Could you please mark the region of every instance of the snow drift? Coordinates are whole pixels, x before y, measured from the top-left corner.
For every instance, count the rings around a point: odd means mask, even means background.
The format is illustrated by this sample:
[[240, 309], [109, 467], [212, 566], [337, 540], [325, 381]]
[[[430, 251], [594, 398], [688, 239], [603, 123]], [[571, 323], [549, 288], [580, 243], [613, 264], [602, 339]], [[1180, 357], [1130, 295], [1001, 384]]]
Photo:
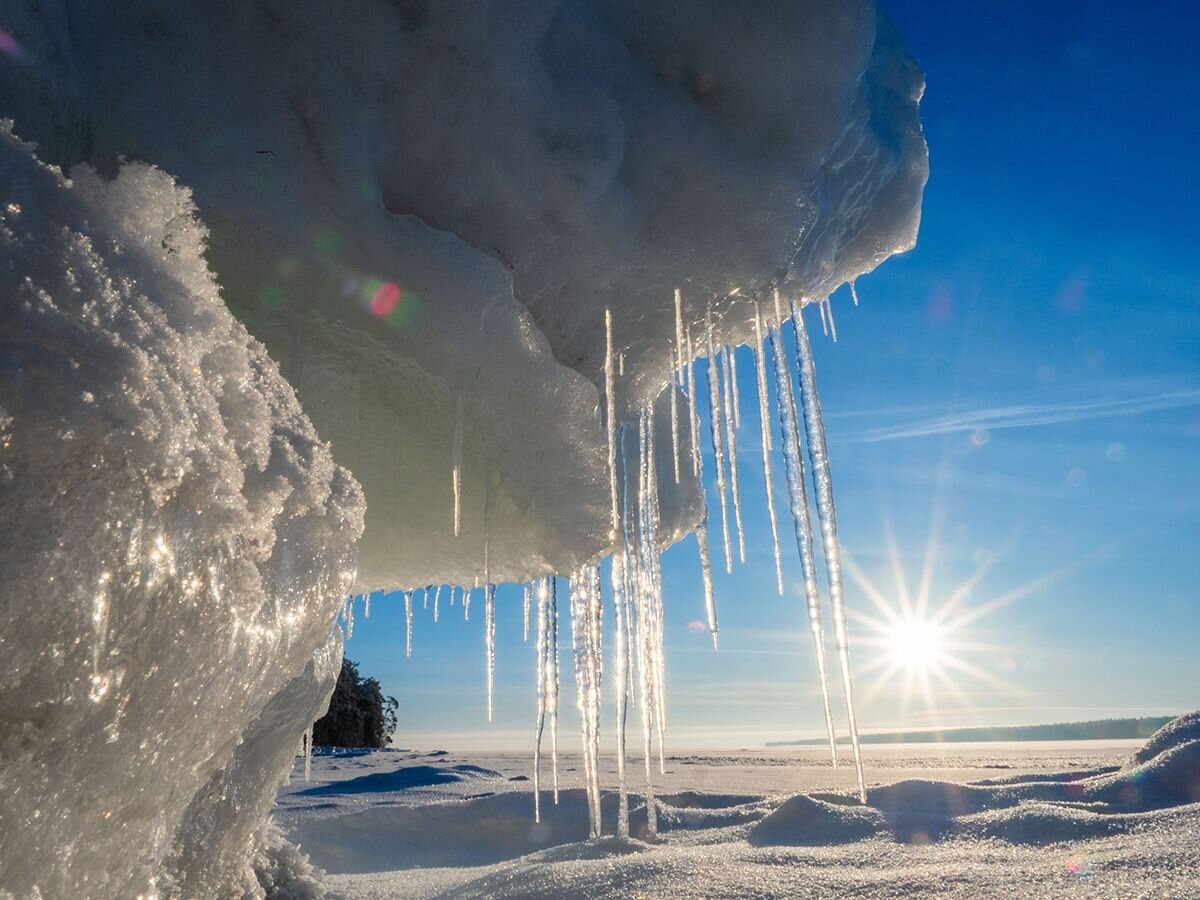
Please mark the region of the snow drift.
[[790, 799], [755, 826], [749, 841], [757, 846], [831, 844], [863, 839], [881, 833], [902, 842], [923, 844], [957, 836], [1000, 839], [1015, 844], [1042, 845], [1129, 832], [1154, 821], [1149, 814], [1200, 803], [1200, 740], [1196, 736], [1200, 712], [1181, 716], [1164, 726], [1120, 769], [992, 780], [966, 784], [920, 779], [911, 779], [868, 789], [866, 804], [861, 806], [835, 795], [799, 795]]
[[202, 255], [206, 235], [187, 191], [147, 164], [126, 164], [112, 182], [79, 167], [70, 181], [38, 161], [5, 124], [0, 131], [0, 524], [0, 786], [0, 894], [52, 897], [215, 896], [261, 894], [249, 857], [257, 851], [264, 879], [276, 888], [297, 869], [271, 830], [260, 830], [303, 731], [327, 701], [340, 664], [341, 644], [330, 636], [331, 622], [354, 577], [353, 545], [362, 528], [362, 493], [347, 471], [336, 465], [266, 352], [227, 311]]
[[[211, 260], [231, 307], [270, 348], [323, 436], [363, 485], [369, 506], [358, 579], [359, 590], [473, 582], [483, 576], [486, 530], [491, 580], [519, 581], [551, 572], [570, 573], [612, 550], [604, 433], [596, 426], [604, 360], [604, 310], [614, 312], [617, 415], [627, 423], [668, 385], [677, 349], [672, 293], [678, 287], [697, 356], [711, 305], [716, 347], [754, 342], [754, 310], [779, 285], [788, 297], [821, 298], [914, 242], [928, 161], [917, 115], [923, 77], [872, 0], [765, 0], [736, 4], [705, 0], [641, 4], [620, 0], [538, 0], [513, 8], [509, 3], [352, 2], [331, 13], [321, 2], [214, 3], [168, 11], [150, 0], [41, 0], [11, 12], [7, 26], [26, 49], [26, 64], [4, 60], [0, 110], [55, 163], [111, 166], [119, 156], [152, 161], [190, 186], [213, 233]], [[701, 519], [704, 504], [690, 472], [660, 481], [662, 541], [675, 541]], [[461, 433], [461, 526], [456, 536], [451, 459]], [[657, 447], [670, 445], [664, 395], [660, 400]]]

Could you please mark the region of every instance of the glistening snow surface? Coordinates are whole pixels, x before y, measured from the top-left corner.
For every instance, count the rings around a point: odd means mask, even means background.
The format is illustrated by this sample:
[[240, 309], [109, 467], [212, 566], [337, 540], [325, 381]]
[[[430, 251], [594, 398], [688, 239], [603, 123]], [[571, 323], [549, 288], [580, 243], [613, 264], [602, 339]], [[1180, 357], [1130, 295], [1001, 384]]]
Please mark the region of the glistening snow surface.
[[[852, 767], [831, 768], [821, 748], [707, 753], [672, 752], [657, 787], [658, 841], [647, 841], [647, 812], [640, 792], [630, 795], [631, 841], [612, 837], [616, 795], [604, 793], [608, 837], [589, 841], [582, 759], [565, 755], [563, 789], [558, 807], [543, 803], [541, 824], [531, 822], [527, 760], [520, 756], [391, 750], [382, 752], [326, 751], [315, 761], [314, 787], [295, 778], [281, 793], [276, 815], [289, 833], [328, 872], [328, 884], [351, 899], [407, 897], [576, 896], [1032, 897], [1064, 898], [1195, 897], [1200, 888], [1200, 745], [1179, 727], [1134, 756], [1135, 741], [864, 746], [873, 780], [865, 807], [856, 803], [857, 785]], [[614, 761], [600, 757], [609, 780]]]
[[257, 895], [304, 870], [263, 822], [304, 730], [327, 702], [342, 652], [330, 624], [354, 577], [353, 545], [362, 528], [362, 491], [321, 442], [267, 353], [228, 312], [202, 256], [206, 235], [187, 192], [161, 171], [143, 164], [127, 164], [111, 182], [82, 167], [69, 180], [40, 163], [4, 124], [0, 131], [0, 551], [0, 895], [44, 898]]

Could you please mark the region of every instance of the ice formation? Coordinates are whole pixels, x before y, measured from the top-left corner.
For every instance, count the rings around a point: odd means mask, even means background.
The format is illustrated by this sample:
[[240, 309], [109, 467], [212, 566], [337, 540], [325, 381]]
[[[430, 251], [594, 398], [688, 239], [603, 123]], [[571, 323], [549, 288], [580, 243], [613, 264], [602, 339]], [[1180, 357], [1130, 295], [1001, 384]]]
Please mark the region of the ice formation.
[[354, 580], [353, 546], [362, 528], [363, 496], [350, 474], [335, 464], [265, 351], [227, 311], [202, 255], [206, 236], [188, 194], [163, 172], [143, 164], [126, 164], [112, 182], [81, 166], [70, 181], [39, 162], [5, 125], [0, 128], [0, 518], [0, 722], [0, 894], [19, 897], [252, 896], [263, 893], [249, 861], [269, 841], [262, 824], [308, 724], [329, 701], [342, 650], [330, 627]]
[[[697, 535], [708, 627], [718, 639], [701, 468], [698, 349], [703, 346], [726, 566], [733, 567], [728, 505], [743, 556], [736, 442], [741, 413], [734, 375], [736, 347], [753, 344], [761, 412], [766, 403], [762, 323], [772, 348], [789, 490], [823, 688], [824, 648], [796, 408], [781, 339], [784, 318], [771, 296], [818, 301], [828, 321], [830, 292], [914, 243], [928, 161], [917, 115], [923, 77], [873, 0], [763, 0], [732, 6], [722, 0], [683, 0], [646, 5], [627, 0], [544, 0], [514, 16], [505, 4], [364, 3], [331, 13], [316, 0], [208, 5], [166, 12], [151, 0], [36, 0], [10, 12], [6, 26], [38, 65], [3, 59], [0, 108], [50, 161], [114, 171], [120, 159], [148, 160], [187, 184], [212, 232], [208, 257], [228, 305], [274, 355], [336, 459], [362, 483], [368, 506], [354, 591], [405, 590], [407, 652], [412, 650], [412, 591], [430, 584], [461, 585], [464, 617], [469, 617], [471, 585], [484, 588], [489, 707], [494, 657], [494, 583], [536, 580], [538, 780], [541, 738], [549, 718], [557, 793], [557, 574], [568, 575], [585, 746], [599, 740], [599, 562], [609, 557], [622, 663], [612, 666], [620, 741], [631, 691], [641, 719], [649, 796], [653, 747], [663, 767], [666, 709], [661, 551], [691, 532]], [[812, 465], [825, 560], [836, 564], [836, 533], [822, 443]], [[116, 608], [99, 582], [90, 615], [94, 646], [108, 647]], [[851, 711], [840, 581], [830, 569], [835, 637]], [[808, 450], [818, 435], [801, 370]], [[594, 829], [600, 809], [594, 759], [588, 781]]]
[[[4, 62], [0, 111], [53, 162], [110, 167], [118, 157], [149, 160], [189, 185], [213, 233], [210, 260], [230, 305], [277, 357], [319, 431], [364, 487], [369, 509], [360, 554], [359, 589], [415, 588], [431, 583], [470, 583], [482, 573], [484, 478], [492, 471], [492, 581], [521, 581], [552, 571], [569, 574], [609, 553], [611, 528], [604, 435], [593, 426], [603, 382], [605, 308], [613, 313], [619, 420], [629, 424], [669, 381], [678, 332], [672, 299], [681, 288], [681, 321], [694, 343], [712, 305], [715, 346], [750, 343], [755, 305], [777, 283], [787, 295], [820, 298], [914, 242], [927, 163], [918, 120], [921, 74], [872, 0], [758, 0], [732, 8], [719, 0], [639, 4], [626, 0], [546, 0], [516, 16], [495, 0], [467, 6], [423, 2], [355, 4], [331, 20], [326, 3], [207, 4], [166, 14], [153, 0], [40, 0], [9, 11], [6, 27], [42, 66]], [[691, 531], [703, 513], [694, 478], [675, 482], [662, 480], [664, 531], [675, 539]], [[447, 448], [461, 447], [461, 462], [447, 461]]]

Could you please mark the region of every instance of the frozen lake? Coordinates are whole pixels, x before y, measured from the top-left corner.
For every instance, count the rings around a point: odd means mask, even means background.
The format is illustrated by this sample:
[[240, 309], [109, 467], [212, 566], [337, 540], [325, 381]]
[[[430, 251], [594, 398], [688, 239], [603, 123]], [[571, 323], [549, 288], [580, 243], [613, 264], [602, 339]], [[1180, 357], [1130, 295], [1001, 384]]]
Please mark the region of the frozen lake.
[[[832, 768], [820, 747], [672, 752], [664, 774], [654, 773], [659, 825], [658, 842], [589, 841], [580, 755], [560, 754], [560, 804], [552, 804], [549, 759], [543, 759], [542, 824], [533, 823], [530, 754], [401, 750], [340, 752], [314, 757], [311, 783], [304, 783], [300, 764], [280, 794], [275, 813], [281, 825], [327, 873], [330, 886], [349, 897], [518, 896], [897, 896], [1200, 897], [1200, 766], [1192, 743], [1133, 770], [1120, 770], [1144, 742], [1126, 741], [925, 744], [865, 746], [869, 807], [853, 804], [853, 767]], [[630, 762], [631, 831], [645, 836], [642, 759]], [[615, 760], [603, 757], [604, 823], [611, 833], [616, 816]]]

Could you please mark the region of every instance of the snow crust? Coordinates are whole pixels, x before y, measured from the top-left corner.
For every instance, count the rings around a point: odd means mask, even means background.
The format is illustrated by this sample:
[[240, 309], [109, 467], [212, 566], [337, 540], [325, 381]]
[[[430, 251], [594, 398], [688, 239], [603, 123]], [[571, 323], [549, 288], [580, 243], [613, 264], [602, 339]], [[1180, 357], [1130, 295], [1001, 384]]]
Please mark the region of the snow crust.
[[[514, 11], [505, 3], [360, 2], [331, 11], [316, 1], [211, 4], [168, 12], [150, 0], [39, 0], [16, 10], [7, 26], [40, 65], [12, 66], [0, 84], [0, 109], [55, 162], [111, 166], [119, 156], [152, 161], [190, 186], [213, 233], [211, 259], [230, 305], [279, 360], [321, 433], [365, 487], [368, 510], [358, 581], [359, 590], [471, 582], [482, 575], [485, 530], [493, 581], [575, 571], [611, 551], [606, 446], [597, 418], [603, 381], [605, 308], [612, 310], [619, 365], [617, 414], [628, 424], [657, 396], [657, 447], [670, 447], [666, 387], [675, 364], [674, 288], [682, 291], [682, 315], [697, 343], [711, 304], [717, 346], [752, 342], [755, 307], [778, 285], [788, 298], [821, 298], [914, 242], [928, 160], [918, 118], [922, 76], [873, 0], [631, 2], [627, 0], [539, 0]], [[663, 541], [675, 541], [701, 521], [705, 507], [694, 476], [660, 478]], [[455, 536], [449, 456], [458, 408], [462, 408], [462, 529]]]
[[[543, 823], [532, 823], [528, 758], [514, 755], [403, 751], [322, 753], [314, 761], [312, 786], [297, 777], [281, 791], [276, 815], [289, 834], [327, 871], [330, 887], [354, 898], [405, 896], [607, 896], [696, 897], [760, 895], [822, 897], [1066, 897], [1195, 896], [1200, 886], [1200, 771], [1186, 762], [1197, 743], [1161, 736], [1146, 747], [1160, 747], [1144, 764], [1123, 765], [1137, 747], [1133, 741], [882, 746], [863, 746], [872, 779], [867, 806], [859, 803], [852, 767], [831, 768], [820, 747], [743, 751], [727, 755], [672, 753], [655, 798], [659, 838], [646, 841], [644, 797], [630, 793], [631, 839], [614, 838], [615, 792], [604, 792], [605, 837], [587, 840], [585, 772], [580, 754], [563, 754], [560, 806], [543, 803]], [[601, 757], [610, 779], [616, 759]]]
[[129, 162], [109, 181], [83, 165], [69, 179], [39, 162], [5, 122], [0, 128], [0, 525], [0, 818], [0, 895], [21, 897], [258, 896], [287, 884], [301, 897], [304, 872], [264, 821], [304, 728], [326, 705], [341, 659], [340, 639], [329, 635], [336, 611], [354, 579], [354, 544], [362, 529], [363, 493], [320, 440], [266, 351], [227, 310], [203, 256], [206, 236], [188, 191], [156, 167]]

